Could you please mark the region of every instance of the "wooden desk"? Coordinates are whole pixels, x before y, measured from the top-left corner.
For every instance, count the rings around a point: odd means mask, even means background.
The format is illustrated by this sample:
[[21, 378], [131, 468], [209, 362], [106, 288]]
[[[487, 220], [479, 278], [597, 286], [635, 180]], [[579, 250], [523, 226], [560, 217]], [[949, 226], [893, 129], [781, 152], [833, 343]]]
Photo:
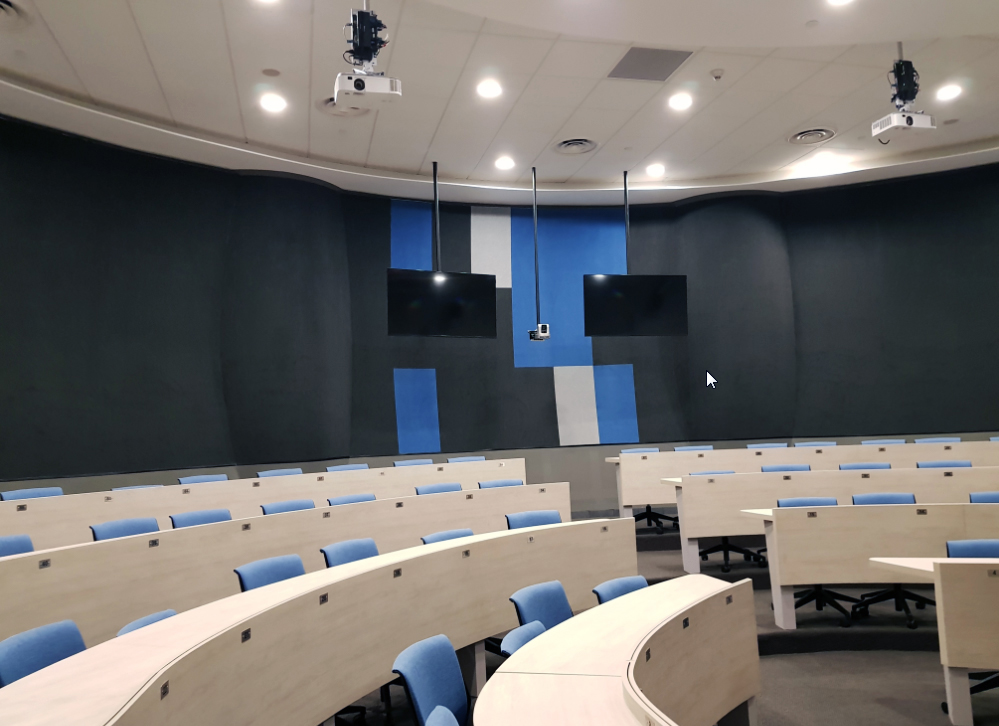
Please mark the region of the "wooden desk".
[[633, 522], [626, 520], [594, 520], [488, 534], [409, 549], [313, 573], [217, 601], [106, 642], [0, 689], [0, 722], [8, 726], [102, 726], [112, 722], [118, 726], [279, 724], [293, 726], [313, 726], [395, 678], [390, 669], [397, 654], [418, 640], [443, 632], [459, 649], [516, 626], [516, 613], [508, 595], [527, 585], [559, 578], [576, 612], [597, 604], [591, 588], [608, 579], [637, 573]]
[[525, 459], [496, 460], [331, 472], [225, 481], [181, 486], [177, 485], [128, 491], [100, 492], [5, 502], [0, 502], [0, 535], [27, 534], [31, 536], [36, 550], [92, 541], [91, 524], [133, 517], [156, 517], [161, 530], [171, 529], [170, 515], [197, 510], [223, 508], [229, 509], [234, 519], [261, 515], [261, 504], [292, 499], [311, 499], [319, 506], [325, 505], [328, 498], [352, 493], [373, 493], [379, 498], [394, 498], [414, 495], [417, 485], [445, 482], [459, 482], [464, 489], [478, 489], [478, 481], [501, 479], [526, 479]]
[[872, 558], [873, 565], [893, 573], [892, 578], [904, 577], [929, 581], [934, 584], [941, 657], [945, 681], [949, 717], [954, 726], [973, 726], [969, 672], [999, 670], [999, 611], [995, 606], [999, 599], [999, 559], [931, 558]]
[[89, 647], [114, 637], [121, 627], [140, 617], [169, 608], [182, 612], [240, 592], [234, 568], [262, 558], [294, 553], [301, 556], [307, 572], [325, 569], [325, 560], [319, 549], [334, 542], [363, 537], [374, 538], [381, 554], [421, 545], [421, 536], [454, 528], [470, 528], [477, 534], [508, 529], [504, 514], [528, 510], [557, 509], [566, 523], [571, 520], [568, 482], [389, 499], [251, 518], [71, 546], [0, 559], [0, 582], [4, 583], [0, 604], [0, 640], [40, 625], [65, 619], [75, 620]]
[[[823, 584], [883, 583], [887, 573], [869, 562], [872, 557], [940, 557], [946, 555], [946, 541], [994, 537], [999, 530], [999, 507], [981, 504], [918, 504], [911, 505], [850, 506], [748, 510], [744, 515], [763, 520], [766, 534], [775, 619], [778, 626], [785, 629], [795, 629], [794, 586]], [[915, 576], [911, 573], [892, 582], [920, 582], [926, 578]]]
[[781, 498], [821, 496], [836, 497], [840, 505], [850, 505], [854, 494], [877, 492], [906, 492], [914, 494], [918, 503], [968, 503], [970, 492], [999, 490], [999, 467], [947, 469], [906, 469], [855, 471], [829, 471], [762, 473], [684, 477], [676, 487], [684, 568], [689, 573], [700, 572], [699, 538], [764, 534], [763, 520], [744, 517], [741, 510], [773, 508]]
[[753, 700], [760, 690], [759, 662], [751, 581], [730, 584], [698, 574], [667, 581], [616, 599], [572, 618], [531, 641], [501, 665], [480, 694], [474, 713], [475, 726], [563, 724], [689, 726], [712, 726], [728, 713], [741, 707], [748, 722], [754, 715]]
[[809, 464], [813, 470], [837, 470], [840, 463], [867, 462], [890, 462], [894, 468], [915, 468], [918, 461], [970, 459], [974, 466], [999, 466], [999, 442], [982, 441], [945, 444], [914, 444], [875, 446], [851, 445], [828, 447], [797, 447], [766, 449], [722, 449], [710, 451], [668, 452], [641, 454], [623, 454], [618, 457], [610, 457], [605, 460], [616, 465], [619, 488], [619, 506], [625, 508], [655, 504], [675, 504], [675, 491], [671, 485], [663, 486], [662, 479], [673, 479], [701, 471], [730, 470], [739, 473], [759, 473], [762, 465], [789, 464]]

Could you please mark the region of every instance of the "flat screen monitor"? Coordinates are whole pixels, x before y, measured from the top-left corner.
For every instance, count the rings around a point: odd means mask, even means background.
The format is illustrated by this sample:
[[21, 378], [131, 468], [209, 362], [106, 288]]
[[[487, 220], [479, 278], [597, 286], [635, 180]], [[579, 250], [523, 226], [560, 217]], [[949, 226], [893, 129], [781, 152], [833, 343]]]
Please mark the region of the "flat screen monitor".
[[688, 331], [686, 275], [612, 275], [594, 274], [584, 276], [585, 336], [686, 336]]
[[424, 271], [403, 269], [387, 269], [388, 334], [395, 336], [427, 336], [496, 338], [496, 294], [495, 275]]

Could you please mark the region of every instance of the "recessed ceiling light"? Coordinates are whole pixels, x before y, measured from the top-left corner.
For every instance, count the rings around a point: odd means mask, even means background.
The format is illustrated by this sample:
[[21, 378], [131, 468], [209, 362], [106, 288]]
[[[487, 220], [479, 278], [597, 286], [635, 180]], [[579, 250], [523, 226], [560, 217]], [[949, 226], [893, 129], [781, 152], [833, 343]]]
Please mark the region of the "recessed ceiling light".
[[837, 6], [841, 6], [849, 4], [853, 2], [853, 0], [827, 0], [830, 5]]
[[938, 89], [936, 96], [937, 100], [944, 101], [949, 101], [954, 99], [961, 95], [962, 89], [959, 85], [953, 84], [949, 84]]
[[663, 164], [658, 163], [654, 163], [647, 166], [646, 171], [648, 176], [652, 178], [660, 178], [664, 176], [665, 172], [665, 168]]
[[259, 3], [264, 4], [275, 4], [279, 1], [277, 0], [257, 0]]
[[842, 173], [850, 170], [852, 161], [851, 157], [828, 151], [821, 151], [810, 155], [803, 161], [797, 164], [794, 169], [800, 176], [823, 176]]
[[515, 164], [514, 160], [508, 156], [504, 156], [496, 159], [495, 165], [498, 169], [503, 170], [509, 170], [514, 168]]
[[686, 93], [677, 93], [670, 97], [668, 103], [671, 108], [675, 110], [685, 110], [691, 107], [693, 100], [690, 94]]
[[263, 109], [272, 113], [278, 113], [284, 110], [287, 106], [286, 100], [281, 96], [275, 93], [270, 92], [263, 94], [260, 98], [260, 104]]
[[276, 69], [268, 68], [262, 70], [262, 74], [269, 77], [276, 77], [280, 75], [280, 71]]
[[494, 98], [500, 96], [502, 93], [502, 87], [495, 79], [486, 79], [479, 83], [477, 87], [477, 92], [481, 97], [488, 98]]

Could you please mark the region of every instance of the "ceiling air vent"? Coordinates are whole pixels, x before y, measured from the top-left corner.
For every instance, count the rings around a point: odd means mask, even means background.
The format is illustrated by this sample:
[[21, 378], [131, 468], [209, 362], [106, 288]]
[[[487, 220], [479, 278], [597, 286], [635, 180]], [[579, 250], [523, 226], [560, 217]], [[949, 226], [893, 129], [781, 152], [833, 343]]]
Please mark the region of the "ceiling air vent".
[[621, 79], [656, 81], [665, 81], [693, 54], [689, 52], [650, 48], [632, 47], [623, 57], [607, 77]]
[[369, 113], [371, 109], [343, 104], [337, 105], [332, 97], [321, 99], [317, 101], [316, 105], [318, 109], [329, 115], [337, 117], [358, 117]]
[[24, 9], [10, 0], [0, 0], [0, 30], [18, 30], [30, 24], [30, 17]]
[[837, 134], [832, 129], [818, 128], [816, 129], [809, 129], [798, 132], [789, 137], [789, 143], [797, 145], [812, 145], [821, 143], [831, 139]]
[[571, 155], [587, 154], [597, 148], [597, 143], [589, 139], [581, 138], [574, 139], [568, 139], [558, 142], [554, 147], [554, 151], [562, 154]]

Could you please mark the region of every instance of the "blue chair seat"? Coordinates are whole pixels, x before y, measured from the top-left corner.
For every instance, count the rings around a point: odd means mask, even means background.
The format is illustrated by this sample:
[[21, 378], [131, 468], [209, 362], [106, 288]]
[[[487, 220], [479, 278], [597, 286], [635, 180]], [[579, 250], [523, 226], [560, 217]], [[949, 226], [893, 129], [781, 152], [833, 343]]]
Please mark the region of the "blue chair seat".
[[915, 504], [916, 500], [914, 494], [908, 493], [882, 492], [884, 493], [869, 493], [853, 495], [852, 500], [854, 505], [886, 505], [909, 504]]
[[920, 438], [914, 439], [914, 443], [919, 444], [955, 443], [962, 442], [960, 437], [947, 436], [945, 437], [936, 437]]
[[692, 472], [688, 475], [693, 476], [707, 476], [726, 475], [735, 474], [735, 470], [710, 470], [708, 471]]
[[787, 448], [787, 443], [776, 443], [773, 442], [769, 443], [765, 443], [747, 444], [747, 449], [764, 449]]
[[201, 510], [178, 514], [170, 516], [171, 521], [174, 529], [233, 520], [229, 509], [212, 509], [210, 510]]
[[156, 518], [130, 518], [107, 522], [90, 526], [95, 541], [99, 541], [129, 536], [159, 532], [159, 527]]
[[804, 472], [811, 471], [809, 464], [778, 464], [776, 465], [765, 465], [761, 467], [761, 472], [766, 473], [793, 472]]
[[327, 568], [378, 556], [379, 552], [376, 544], [372, 538], [363, 538], [339, 542], [320, 548], [325, 558]]
[[354, 494], [343, 495], [336, 497], [332, 497], [327, 500], [330, 506], [335, 506], [356, 503], [375, 501], [377, 497], [372, 493], [356, 493]]
[[0, 689], [39, 670], [85, 650], [86, 647], [77, 625], [69, 619], [29, 630], [12, 636], [0, 642]]
[[0, 536], [0, 557], [3, 557], [33, 552], [33, 544], [29, 535], [22, 534], [10, 535]]
[[510, 600], [514, 603], [520, 624], [524, 625], [536, 620], [541, 622], [546, 629], [550, 629], [572, 617], [572, 611], [562, 584], [558, 579], [525, 587], [511, 595]]
[[395, 467], [425, 465], [429, 465], [434, 463], [432, 458], [424, 458], [420, 459], [400, 460], [392, 462]]
[[479, 481], [478, 485], [480, 489], [499, 488], [514, 486], [521, 486], [524, 484], [523, 480], [517, 479], [499, 479], [501, 480]]
[[358, 470], [367, 470], [369, 467], [367, 463], [355, 463], [351, 464], [347, 464], [335, 465], [326, 467], [327, 472], [349, 471]]
[[954, 558], [999, 558], [999, 539], [978, 539], [976, 540], [960, 540], [947, 542], [947, 556]]
[[149, 484], [145, 485], [136, 485], [112, 488], [111, 491], [125, 491], [142, 489], [151, 488], [160, 488], [164, 486], [163, 484]]
[[891, 469], [891, 464], [888, 462], [861, 462], [857, 463], [844, 463], [839, 465], [839, 470], [847, 471], [850, 470], [886, 470]]
[[710, 451], [714, 449], [713, 445], [691, 445], [689, 446], [682, 446], [674, 447], [674, 451], [679, 452], [708, 451]]
[[9, 501], [38, 498], [43, 498], [57, 496], [62, 496], [64, 492], [61, 487], [39, 487], [34, 488], [15, 490], [0, 492], [0, 501]]
[[599, 605], [631, 592], [648, 587], [648, 582], [643, 576], [637, 575], [618, 578], [607, 581], [593, 588], [593, 592], [597, 597]]
[[917, 462], [917, 468], [971, 468], [973, 463], [969, 460], [941, 460], [939, 461], [931, 461]]
[[797, 442], [793, 445], [796, 447], [827, 447], [836, 446], [838, 442], [830, 441], [811, 441], [807, 442]]
[[171, 609], [167, 609], [135, 620], [128, 624], [118, 631], [116, 638], [128, 633], [142, 628], [164, 619], [175, 616], [177, 612]]
[[421, 538], [424, 544], [430, 544], [459, 538], [473, 536], [473, 530], [466, 528], [443, 531], [427, 535]]
[[515, 513], [506, 515], [508, 525], [508, 529], [513, 530], [527, 527], [557, 524], [562, 522], [560, 514], [557, 510], [536, 510], [525, 512]]
[[395, 661], [392, 668], [404, 681], [412, 703], [418, 726], [428, 726], [430, 717], [434, 710], [442, 706], [449, 711], [460, 725], [464, 726], [468, 718], [468, 698], [457, 657], [450, 641], [443, 635], [437, 635], [413, 644], [401, 652]]
[[904, 438], [890, 438], [888, 439], [881, 439], [863, 440], [861, 445], [903, 445], [906, 443]]
[[418, 486], [415, 489], [417, 495], [423, 495], [439, 493], [443, 493], [461, 491], [462, 488], [460, 483], [437, 483], [433, 484]]
[[234, 570], [238, 576], [241, 589], [244, 592], [305, 574], [304, 565], [299, 555], [293, 554], [263, 559], [238, 567]]
[[306, 510], [315, 508], [314, 501], [306, 499], [300, 499], [298, 500], [289, 500], [261, 505], [262, 510], [264, 515], [269, 515], [297, 511]]
[[224, 474], [209, 474], [205, 475], [195, 475], [178, 478], [178, 484], [183, 485], [228, 481], [228, 475]]
[[644, 448], [638, 447], [640, 448], [632, 448], [622, 449], [620, 453], [623, 454], [636, 454], [659, 453], [660, 451], [659, 447], [650, 447]]
[[543, 624], [536, 620], [513, 629], [506, 634], [502, 640], [500, 646], [501, 654], [508, 657], [546, 630]]
[[485, 461], [487, 457], [483, 456], [463, 456], [461, 457], [449, 457], [447, 460], [448, 463], [465, 463], [472, 462]]
[[806, 507], [837, 506], [838, 503], [835, 497], [799, 497], [797, 498], [787, 498], [778, 500], [778, 508]]
[[970, 494], [970, 502], [973, 503], [999, 504], [999, 491], [992, 491], [990, 492], [975, 492]]
[[284, 469], [279, 469], [260, 471], [257, 472], [257, 477], [263, 478], [268, 477], [273, 477], [295, 475], [299, 475], [303, 474], [303, 470], [300, 468], [282, 468]]

